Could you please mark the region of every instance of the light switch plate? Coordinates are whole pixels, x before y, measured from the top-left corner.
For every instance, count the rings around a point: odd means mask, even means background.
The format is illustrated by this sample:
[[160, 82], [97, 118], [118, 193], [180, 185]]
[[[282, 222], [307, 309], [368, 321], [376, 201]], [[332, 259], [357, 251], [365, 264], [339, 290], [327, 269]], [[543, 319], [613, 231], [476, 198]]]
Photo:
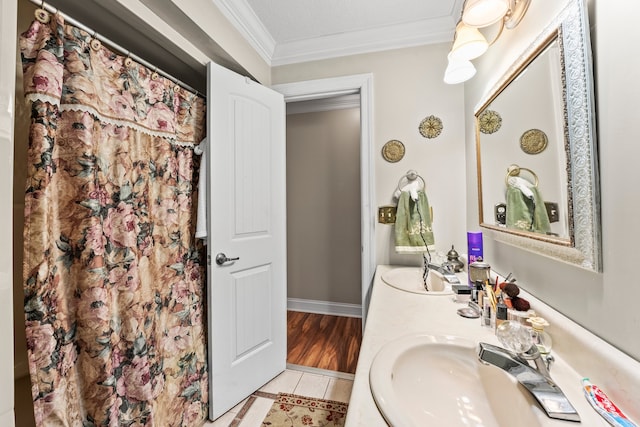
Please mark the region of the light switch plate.
[[559, 220], [559, 210], [558, 203], [554, 202], [545, 202], [545, 205], [549, 219], [551, 223], [560, 221]]

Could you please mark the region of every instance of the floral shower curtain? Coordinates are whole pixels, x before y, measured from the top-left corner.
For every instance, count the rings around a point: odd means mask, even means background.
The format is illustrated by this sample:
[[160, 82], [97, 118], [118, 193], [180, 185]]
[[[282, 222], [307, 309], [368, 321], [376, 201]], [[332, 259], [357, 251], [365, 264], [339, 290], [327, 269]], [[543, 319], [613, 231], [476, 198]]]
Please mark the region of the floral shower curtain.
[[193, 426], [202, 424], [208, 410], [204, 299], [204, 274], [201, 251], [194, 238], [194, 195], [198, 161], [194, 156], [194, 148], [204, 136], [204, 100], [125, 57], [117, 55], [82, 30], [67, 24], [58, 15], [35, 21], [20, 39], [26, 97], [32, 102], [25, 202], [24, 261], [25, 314], [29, 364], [37, 426]]

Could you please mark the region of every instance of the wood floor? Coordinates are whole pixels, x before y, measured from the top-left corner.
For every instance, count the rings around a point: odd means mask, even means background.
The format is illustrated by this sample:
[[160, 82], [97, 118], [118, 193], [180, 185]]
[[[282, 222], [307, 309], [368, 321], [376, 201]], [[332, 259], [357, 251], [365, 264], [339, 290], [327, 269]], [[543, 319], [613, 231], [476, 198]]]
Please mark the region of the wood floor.
[[287, 363], [353, 374], [355, 373], [362, 337], [362, 322], [360, 318], [316, 314], [292, 311], [287, 311], [287, 320], [288, 337], [287, 345], [288, 349]]

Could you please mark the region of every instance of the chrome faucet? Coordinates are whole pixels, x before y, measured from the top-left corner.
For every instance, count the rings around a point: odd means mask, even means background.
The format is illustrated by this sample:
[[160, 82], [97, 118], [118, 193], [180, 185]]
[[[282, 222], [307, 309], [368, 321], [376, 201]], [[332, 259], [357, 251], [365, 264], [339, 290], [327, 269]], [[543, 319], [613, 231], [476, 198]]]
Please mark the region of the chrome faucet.
[[[534, 397], [542, 407], [550, 418], [580, 422], [580, 416], [559, 387], [550, 379], [547, 362], [542, 358], [535, 344], [525, 351], [517, 353], [491, 344], [480, 342], [479, 347], [479, 359], [484, 363], [496, 366], [504, 370], [516, 378]], [[534, 360], [537, 370], [529, 364], [528, 360]]]
[[451, 267], [447, 265], [439, 265], [431, 262], [427, 262], [428, 269], [437, 271], [442, 274], [444, 279], [451, 284], [456, 284], [460, 283], [460, 281]]

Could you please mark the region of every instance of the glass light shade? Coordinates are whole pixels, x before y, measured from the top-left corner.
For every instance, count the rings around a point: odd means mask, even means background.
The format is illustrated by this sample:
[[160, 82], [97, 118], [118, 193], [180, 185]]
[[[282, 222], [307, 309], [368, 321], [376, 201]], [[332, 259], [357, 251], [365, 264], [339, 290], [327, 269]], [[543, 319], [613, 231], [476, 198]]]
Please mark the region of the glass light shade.
[[457, 84], [468, 80], [474, 76], [476, 72], [474, 65], [468, 60], [453, 58], [450, 52], [448, 59], [448, 65], [445, 71], [444, 78], [444, 82], [447, 84]]
[[487, 41], [477, 28], [468, 26], [461, 22], [457, 26], [455, 40], [451, 52], [451, 56], [457, 59], [464, 59], [469, 60], [477, 58], [486, 52], [489, 45]]
[[462, 16], [462, 21], [467, 25], [474, 27], [485, 27], [493, 24], [504, 18], [509, 10], [510, 4], [510, 0], [468, 0], [464, 8]]

